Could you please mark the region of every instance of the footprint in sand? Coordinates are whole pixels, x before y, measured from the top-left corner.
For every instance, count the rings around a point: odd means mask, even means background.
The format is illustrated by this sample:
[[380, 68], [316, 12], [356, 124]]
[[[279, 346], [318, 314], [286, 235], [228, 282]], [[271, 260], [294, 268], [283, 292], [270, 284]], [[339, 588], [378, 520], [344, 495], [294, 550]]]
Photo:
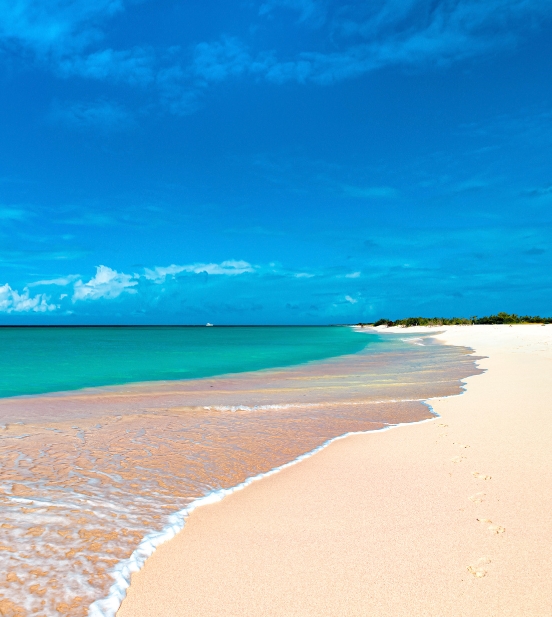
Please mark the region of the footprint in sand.
[[505, 532], [507, 530], [502, 526], [493, 524], [488, 527], [489, 531], [494, 534], [501, 534]]
[[506, 531], [504, 527], [499, 525], [493, 524], [493, 522], [489, 519], [483, 518], [479, 518], [476, 520], [484, 524], [488, 524], [488, 530], [493, 534], [501, 534], [505, 532]]
[[475, 503], [479, 503], [483, 502], [486, 496], [486, 494], [482, 492], [478, 492], [473, 495], [471, 495], [468, 499]]
[[456, 456], [458, 457], [453, 457], [451, 460], [451, 462], [455, 463], [459, 463], [466, 459], [466, 457], [462, 456]]
[[473, 471], [472, 474], [474, 478], [479, 479], [486, 480], [490, 480], [492, 476], [484, 474], [477, 471]]
[[487, 557], [483, 557], [479, 559], [474, 563], [467, 566], [467, 571], [472, 574], [476, 578], [482, 578], [486, 576], [487, 572], [483, 566], [490, 564], [491, 560]]

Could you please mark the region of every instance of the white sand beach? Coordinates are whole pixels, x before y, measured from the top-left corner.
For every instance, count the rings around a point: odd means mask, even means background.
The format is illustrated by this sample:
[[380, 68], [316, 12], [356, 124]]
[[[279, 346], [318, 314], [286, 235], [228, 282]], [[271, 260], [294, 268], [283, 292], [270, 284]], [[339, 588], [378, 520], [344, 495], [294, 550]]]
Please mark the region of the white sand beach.
[[[219, 503], [195, 509], [182, 532], [158, 549], [134, 577], [118, 617], [286, 616], [471, 617], [545, 617], [552, 614], [552, 382], [552, 326], [461, 326], [440, 328], [439, 339], [450, 344], [470, 346], [477, 355], [489, 356], [478, 364], [488, 372], [467, 379], [465, 394], [430, 401], [439, 419], [342, 439], [304, 461], [253, 484]], [[409, 336], [428, 328], [399, 330]]]

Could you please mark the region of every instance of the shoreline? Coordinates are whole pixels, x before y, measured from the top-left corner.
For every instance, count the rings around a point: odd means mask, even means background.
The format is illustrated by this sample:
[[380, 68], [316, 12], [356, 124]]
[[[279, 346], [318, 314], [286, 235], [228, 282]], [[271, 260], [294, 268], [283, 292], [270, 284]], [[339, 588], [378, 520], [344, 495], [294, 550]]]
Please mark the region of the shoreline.
[[366, 431], [349, 432], [330, 439], [312, 450], [301, 455], [289, 462], [262, 473], [249, 477], [238, 485], [229, 488], [216, 490], [196, 499], [185, 508], [170, 515], [168, 524], [158, 532], [152, 532], [143, 538], [140, 544], [129, 558], [118, 564], [112, 574], [116, 581], [111, 588], [108, 596], [92, 603], [89, 608], [89, 617], [111, 617], [117, 614], [131, 583], [131, 576], [142, 569], [146, 561], [155, 551], [158, 547], [174, 538], [179, 532], [183, 530], [190, 515], [198, 508], [215, 504], [229, 496], [248, 487], [252, 484], [262, 480], [304, 461], [324, 450], [337, 441], [355, 436], [366, 435], [435, 421], [440, 418], [429, 403], [432, 399], [428, 399], [422, 402], [427, 405], [434, 417], [411, 422], [407, 422], [387, 425], [382, 428]]
[[[98, 395], [125, 396], [129, 394], [155, 390], [170, 391], [173, 387], [177, 390], [189, 381], [216, 379], [255, 372], [281, 370], [314, 362], [324, 362], [340, 356], [354, 354], [377, 342], [378, 337], [375, 331], [372, 341], [360, 341], [349, 328], [315, 327], [294, 327], [300, 331], [290, 335], [291, 328], [284, 325], [282, 334], [267, 334], [267, 327], [261, 327], [252, 333], [250, 328], [237, 326], [230, 328], [232, 335], [222, 333], [212, 336], [213, 331], [202, 327], [199, 335], [181, 336], [167, 328], [160, 334], [138, 335], [132, 332], [97, 338], [93, 332], [84, 335], [67, 334], [65, 327], [57, 336], [35, 337], [33, 333], [17, 332], [1, 339], [4, 351], [0, 356], [0, 365], [3, 369], [0, 381], [0, 401], [15, 399], [23, 400], [39, 398], [60, 399], [68, 397], [84, 398]], [[21, 377], [29, 373], [37, 375], [38, 381], [29, 382]], [[51, 371], [51, 365], [64, 364], [64, 371]], [[18, 353], [18, 361], [13, 363], [7, 359], [14, 353]], [[72, 342], [70, 355], [61, 345]]]
[[[309, 453], [286, 465], [281, 470], [269, 472], [272, 478], [263, 477], [261, 482], [257, 482], [246, 491], [236, 492], [217, 504], [201, 508], [188, 518], [185, 529], [171, 541], [161, 546], [147, 562], [143, 570], [132, 576], [132, 582], [127, 599], [123, 603], [117, 614], [121, 617], [139, 617], [147, 615], [167, 614], [168, 601], [173, 615], [186, 615], [190, 614], [207, 615], [214, 614], [225, 606], [227, 615], [270, 614], [278, 615], [297, 614], [320, 614], [307, 609], [300, 612], [289, 612], [290, 608], [288, 595], [290, 582], [285, 576], [276, 577], [276, 588], [280, 589], [281, 602], [271, 605], [271, 609], [257, 612], [259, 600], [265, 609], [263, 599], [251, 592], [249, 585], [246, 595], [248, 602], [235, 595], [240, 582], [240, 575], [235, 573], [228, 582], [228, 563], [221, 558], [214, 559], [216, 567], [214, 567], [211, 543], [215, 537], [221, 540], [221, 532], [223, 544], [230, 544], [233, 548], [233, 560], [239, 562], [248, 574], [245, 578], [250, 579], [252, 555], [242, 555], [244, 544], [251, 540], [243, 529], [230, 529], [236, 533], [228, 535], [225, 530], [229, 521], [234, 521], [239, 512], [240, 516], [249, 520], [255, 529], [262, 529], [266, 523], [266, 510], [263, 517], [255, 509], [255, 502], [261, 495], [265, 501], [273, 500], [272, 508], [276, 510], [282, 518], [289, 517], [289, 511], [277, 506], [282, 499], [289, 501], [290, 496], [297, 495], [297, 483], [302, 484], [303, 492], [309, 495], [309, 483], [304, 484], [307, 475], [320, 491], [326, 489], [326, 497], [332, 502], [332, 492], [343, 490], [339, 485], [332, 484], [333, 491], [321, 486], [319, 480], [316, 480], [325, 459], [331, 459], [335, 466], [337, 462], [346, 476], [339, 478], [347, 486], [347, 464], [344, 468], [343, 460], [355, 453], [363, 459], [374, 457], [377, 453], [370, 450], [381, 452], [383, 445], [375, 440], [390, 442], [391, 447], [406, 443], [401, 436], [406, 432], [388, 431], [384, 429], [359, 435], [348, 435], [346, 440], [342, 436], [332, 440], [322, 448], [317, 448], [313, 453]], [[433, 409], [444, 421], [443, 412], [448, 415], [449, 407], [458, 408], [466, 414], [472, 390], [482, 390], [476, 385], [478, 379], [480, 384], [485, 380], [489, 383], [488, 370], [485, 374], [467, 378], [464, 382], [468, 384], [461, 396], [441, 397], [434, 400]], [[473, 330], [469, 329], [471, 337], [466, 337], [466, 328], [460, 326], [456, 328], [446, 327], [438, 328], [438, 338], [448, 344], [454, 344], [472, 347], [477, 355], [485, 352], [484, 345], [489, 346], [489, 342], [481, 341], [478, 347], [467, 342], [466, 338], [474, 338]], [[471, 583], [475, 581], [488, 583], [492, 578], [485, 568], [492, 570], [494, 566], [480, 563], [481, 558], [487, 561], [488, 557], [470, 558], [474, 563], [463, 564], [463, 576]], [[501, 347], [491, 340], [494, 346], [488, 359], [480, 360], [478, 364], [494, 366], [496, 358], [501, 354], [507, 356], [517, 353], [526, 353], [512, 347], [512, 342]], [[212, 572], [212, 580], [226, 591], [213, 595], [206, 592], [197, 593], [197, 583], [202, 580], [205, 584], [205, 566]], [[300, 556], [289, 542], [290, 538], [295, 538], [295, 531], [292, 527], [281, 539], [286, 548], [280, 557], [284, 561], [297, 560], [301, 562]], [[195, 581], [196, 593], [188, 583], [179, 590], [170, 589], [160, 583], [169, 575], [169, 570], [180, 583], [184, 573]], [[432, 432], [428, 427], [439, 426], [431, 418], [431, 424], [428, 420], [411, 424], [413, 430], [406, 433], [416, 433], [418, 441], [426, 439]], [[476, 331], [476, 337], [483, 338], [491, 331], [491, 338], [497, 329], [502, 330], [501, 338], [508, 337], [505, 326], [481, 326]], [[311, 577], [303, 576], [304, 591], [309, 602], [318, 594], [313, 593], [317, 586], [316, 580]], [[512, 536], [510, 528], [492, 523], [489, 518], [488, 527], [495, 527], [499, 530], [488, 535], [494, 535], [499, 542]], [[355, 533], [345, 533], [341, 530], [340, 535], [343, 541], [341, 550], [346, 552], [352, 548], [351, 541], [355, 538]], [[447, 461], [451, 476], [456, 474], [467, 457], [460, 453], [458, 462]], [[414, 508], [416, 500], [414, 495], [408, 492], [408, 487], [404, 487], [407, 498], [405, 505], [408, 520], [408, 509]], [[324, 593], [325, 601], [331, 603], [339, 596], [342, 608], [349, 595], [345, 599], [339, 593], [329, 595]], [[397, 506], [397, 502], [385, 505], [378, 502], [378, 508], [381, 508], [380, 515], [389, 514], [389, 510]], [[426, 336], [432, 332], [427, 328], [408, 328], [408, 334], [424, 333]], [[254, 554], [260, 553], [260, 559], [266, 566], [266, 555], [263, 555], [263, 543], [256, 545]], [[362, 610], [367, 610], [361, 597], [350, 603], [358, 608], [363, 605]], [[252, 588], [262, 588], [266, 590], [266, 581], [260, 573], [261, 580]], [[491, 608], [481, 601], [470, 604], [471, 608]], [[336, 613], [326, 607], [327, 614], [361, 614], [353, 610], [343, 613]], [[327, 560], [328, 556], [322, 549], [319, 555], [315, 556], [314, 563], [318, 562], [322, 556]], [[551, 328], [547, 326], [540, 338], [550, 338]], [[542, 350], [546, 360], [552, 359], [551, 346], [548, 351]], [[365, 444], [359, 449], [355, 444], [359, 442], [369, 442], [370, 447], [367, 453]], [[441, 614], [453, 615], [470, 614], [444, 610]], [[363, 512], [362, 503], [352, 510], [358, 515]], [[534, 345], [534, 341], [528, 340], [526, 335], [521, 345]], [[338, 549], [330, 554], [330, 561], [341, 553]], [[523, 614], [545, 615], [543, 604], [543, 612], [527, 612]], [[378, 606], [379, 615], [387, 614], [384, 607]], [[317, 535], [316, 541], [324, 546], [324, 538]], [[299, 510], [306, 505], [299, 499], [300, 503], [295, 505]], [[393, 614], [400, 614], [400, 607], [395, 605]], [[317, 518], [319, 512], [311, 512], [313, 520]], [[487, 524], [476, 522], [479, 530]], [[467, 480], [477, 483], [478, 479], [473, 476]], [[425, 469], [426, 475], [432, 475], [433, 471]], [[398, 328], [396, 333], [405, 333], [404, 329]], [[415, 612], [412, 614], [434, 614], [436, 613]], [[187, 607], [193, 607], [195, 612], [188, 612]], [[439, 553], [439, 547], [434, 545], [434, 551]], [[383, 432], [376, 439], [374, 433]], [[495, 613], [498, 614], [517, 614], [507, 612]], [[515, 328], [516, 334], [519, 335], [520, 328]], [[384, 474], [386, 469], [380, 469], [380, 474]], [[340, 573], [333, 568], [333, 575]], [[300, 459], [303, 465], [295, 465]], [[322, 579], [325, 575], [325, 571], [322, 567]], [[226, 576], [218, 577], [223, 571]], [[206, 562], [207, 555], [212, 558]], [[381, 584], [381, 577], [376, 577]], [[305, 524], [308, 528], [308, 517]], [[379, 461], [371, 461], [372, 465]], [[481, 336], [483, 332], [484, 327], [485, 336]], [[270, 533], [265, 528], [264, 533]], [[255, 611], [249, 610], [255, 606]], [[191, 559], [193, 566], [188, 563]], [[490, 486], [494, 484], [489, 480]], [[374, 606], [369, 607], [374, 611]], [[369, 490], [370, 486], [364, 488]]]
[[[68, 408], [72, 418], [77, 406], [91, 406], [116, 408], [120, 403], [119, 413], [136, 413], [153, 408], [173, 407], [175, 398], [189, 393], [195, 385], [204, 386], [204, 392], [212, 384], [216, 385], [241, 382], [251, 378], [256, 379], [260, 376], [269, 376], [284, 375], [293, 371], [335, 365], [361, 354], [374, 354], [369, 342], [360, 350], [355, 352], [312, 359], [303, 362], [271, 366], [262, 368], [180, 379], [162, 379], [135, 381], [125, 383], [90, 386], [74, 389], [28, 394], [0, 396], [0, 412], [3, 418], [8, 414], [8, 419], [3, 423], [13, 425], [22, 419], [31, 424], [36, 418], [28, 411], [41, 406], [39, 421], [44, 419], [44, 408], [51, 408], [54, 412], [51, 422], [63, 421]], [[204, 407], [203, 402], [191, 402], [190, 407]], [[221, 407], [225, 405], [221, 404], [211, 407]], [[376, 331], [367, 334], [380, 334]], [[9, 418], [10, 412], [13, 417]]]
[[[423, 400], [462, 392], [460, 379], [478, 373], [469, 349], [442, 345], [413, 346], [395, 337], [378, 336], [378, 346], [355, 354], [335, 357], [331, 361], [309, 363], [286, 370], [246, 373], [209, 380], [190, 381], [166, 392], [162, 387], [139, 397], [129, 394], [119, 398], [108, 396], [7, 399], [0, 405], [6, 425], [2, 427], [2, 453], [5, 470], [2, 480], [3, 545], [2, 561], [7, 577], [0, 585], [3, 598], [20, 611], [39, 614], [69, 611], [73, 615], [114, 614], [124, 593], [131, 570], [136, 570], [156, 546], [179, 530], [192, 502], [217, 489], [232, 489], [248, 479], [278, 468], [346, 433], [364, 432], [433, 417]], [[366, 340], [350, 332], [363, 348]], [[19, 542], [22, 536], [33, 537], [29, 544]]]
[[[170, 515], [168, 523], [159, 531], [155, 531], [146, 535], [130, 557], [117, 564], [111, 575], [115, 580], [107, 596], [94, 601], [89, 608], [89, 617], [114, 617], [124, 600], [131, 581], [131, 576], [142, 569], [146, 561], [159, 546], [172, 539], [183, 529], [189, 517], [197, 508], [214, 504], [254, 483], [276, 474], [309, 458], [325, 449], [335, 442], [352, 436], [363, 435], [434, 421], [439, 417], [430, 403], [435, 397], [425, 399], [373, 400], [371, 404], [381, 404], [399, 402], [418, 402], [427, 407], [432, 417], [406, 422], [390, 423], [379, 428], [365, 431], [352, 431], [330, 438], [311, 450], [301, 454], [292, 460], [269, 470], [247, 478], [242, 482], [232, 487], [215, 490], [195, 499], [185, 508]], [[326, 364], [346, 358], [346, 356], [338, 356], [333, 358], [307, 363], [317, 365]], [[401, 339], [402, 341], [420, 345], [414, 341], [428, 339], [428, 333], [423, 337], [417, 337], [413, 339]], [[261, 409], [269, 409], [286, 407], [289, 405], [267, 405], [257, 407]], [[321, 403], [307, 403], [304, 407], [320, 408]], [[464, 380], [460, 380], [461, 395], [465, 392]], [[345, 405], [356, 405], [360, 402], [349, 401], [341, 404]], [[374, 334], [372, 332], [363, 332], [355, 326], [351, 328], [360, 333]], [[239, 410], [250, 409], [240, 405]], [[448, 396], [457, 396], [460, 394], [452, 394]], [[221, 409], [225, 406], [214, 406]]]

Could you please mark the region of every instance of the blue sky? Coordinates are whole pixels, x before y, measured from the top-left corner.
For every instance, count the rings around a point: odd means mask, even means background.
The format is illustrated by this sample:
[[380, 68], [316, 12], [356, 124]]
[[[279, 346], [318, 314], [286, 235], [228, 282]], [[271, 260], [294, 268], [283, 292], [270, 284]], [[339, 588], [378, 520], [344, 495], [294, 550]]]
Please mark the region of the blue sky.
[[329, 0], [201, 0], [5, 0], [0, 13], [0, 323], [336, 323], [416, 315], [481, 315], [499, 311], [552, 315], [552, 6], [549, 0], [381, 0], [340, 2]]

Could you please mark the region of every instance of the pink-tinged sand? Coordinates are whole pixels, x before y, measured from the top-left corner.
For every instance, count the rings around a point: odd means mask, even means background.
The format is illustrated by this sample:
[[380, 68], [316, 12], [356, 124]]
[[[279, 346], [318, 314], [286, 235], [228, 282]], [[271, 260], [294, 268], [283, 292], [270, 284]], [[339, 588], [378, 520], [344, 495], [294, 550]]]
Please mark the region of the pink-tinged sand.
[[441, 338], [448, 343], [466, 345], [488, 358], [479, 363], [489, 372], [468, 379], [465, 395], [431, 401], [440, 416], [437, 420], [339, 440], [311, 458], [260, 481], [214, 505], [198, 508], [190, 517], [183, 531], [156, 551], [136, 575], [117, 617], [247, 616], [508, 617], [547, 617], [552, 613], [552, 326], [482, 326], [446, 328]]

